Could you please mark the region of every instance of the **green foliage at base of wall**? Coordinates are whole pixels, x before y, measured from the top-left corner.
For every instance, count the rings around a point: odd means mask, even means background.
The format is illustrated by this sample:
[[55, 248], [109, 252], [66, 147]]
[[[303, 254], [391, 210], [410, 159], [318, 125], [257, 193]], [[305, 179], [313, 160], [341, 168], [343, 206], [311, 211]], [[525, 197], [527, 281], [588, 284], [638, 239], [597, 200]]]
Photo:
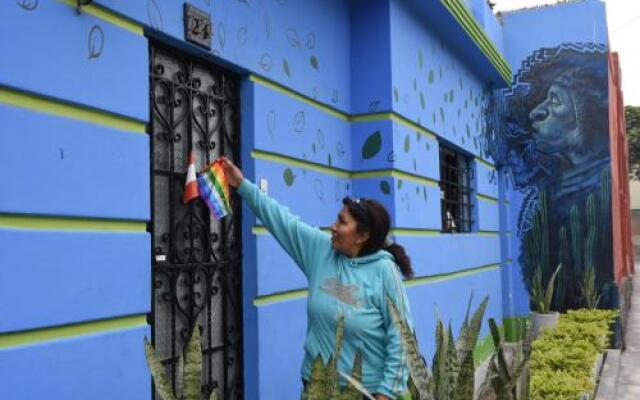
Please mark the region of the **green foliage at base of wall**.
[[609, 345], [611, 337], [611, 326], [617, 314], [614, 310], [591, 310], [581, 309], [571, 311], [561, 316], [558, 326], [554, 329], [546, 330], [542, 335], [540, 339], [533, 342], [533, 350], [530, 364], [531, 382], [531, 400], [553, 399], [558, 400], [575, 400], [583, 394], [592, 392], [594, 388], [594, 367], [598, 354]]

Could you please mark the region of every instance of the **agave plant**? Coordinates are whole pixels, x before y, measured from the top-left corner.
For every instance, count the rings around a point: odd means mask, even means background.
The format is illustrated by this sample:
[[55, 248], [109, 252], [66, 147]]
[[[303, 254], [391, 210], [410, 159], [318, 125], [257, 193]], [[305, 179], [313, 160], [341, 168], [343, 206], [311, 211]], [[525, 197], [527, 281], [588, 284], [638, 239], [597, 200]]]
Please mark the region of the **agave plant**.
[[[161, 362], [155, 355], [155, 350], [146, 337], [144, 340], [147, 362], [149, 366], [156, 388], [163, 400], [200, 400], [202, 384], [201, 385], [202, 356], [200, 332], [196, 325], [192, 331], [191, 337], [186, 347], [186, 355], [180, 354], [177, 366], [177, 372], [176, 387], [172, 388], [171, 382]], [[213, 389], [208, 398], [210, 400], [218, 400], [218, 396], [216, 391]]]
[[392, 300], [387, 296], [388, 305], [395, 325], [400, 333], [404, 350], [407, 355], [410, 375], [409, 380], [409, 389], [414, 400], [472, 400], [474, 395], [475, 377], [475, 370], [473, 354], [478, 339], [482, 321], [488, 302], [488, 297], [485, 297], [469, 320], [471, 297], [457, 343], [454, 339], [450, 324], [446, 330], [443, 322], [438, 318], [436, 325], [436, 349], [433, 359], [433, 364], [430, 372], [419, 350], [415, 334], [400, 314]]
[[552, 303], [555, 286], [555, 280], [562, 267], [562, 263], [560, 263], [550, 278], [546, 285], [543, 284], [542, 272], [540, 267], [536, 268], [533, 278], [531, 288], [531, 299], [537, 312], [541, 314], [546, 314], [550, 312], [551, 304]]
[[[361, 400], [363, 394], [370, 399], [375, 400], [359, 382], [362, 380], [362, 357], [360, 352], [357, 352], [355, 358], [351, 376], [339, 371], [337, 367], [341, 352], [344, 335], [344, 317], [340, 316], [337, 324], [335, 346], [334, 353], [325, 365], [321, 355], [320, 354], [315, 358], [313, 363], [309, 382], [302, 396], [302, 400]], [[340, 389], [339, 381], [339, 374], [351, 384]]]
[[480, 390], [479, 398], [483, 398], [487, 393], [491, 387], [495, 395], [495, 400], [524, 400], [528, 398], [528, 364], [531, 357], [532, 349], [531, 345], [532, 335], [532, 330], [526, 329], [525, 325], [521, 331], [526, 331], [522, 341], [518, 345], [515, 351], [513, 361], [509, 363], [505, 355], [504, 346], [495, 319], [491, 318], [488, 321], [494, 345], [495, 350], [490, 359], [486, 377]]

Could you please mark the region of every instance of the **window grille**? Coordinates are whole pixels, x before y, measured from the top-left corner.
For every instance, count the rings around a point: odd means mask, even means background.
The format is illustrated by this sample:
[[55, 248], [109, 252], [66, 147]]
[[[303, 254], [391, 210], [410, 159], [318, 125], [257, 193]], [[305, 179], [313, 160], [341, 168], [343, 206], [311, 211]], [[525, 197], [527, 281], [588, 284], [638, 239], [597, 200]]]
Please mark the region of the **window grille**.
[[440, 147], [440, 182], [441, 200], [442, 232], [451, 233], [459, 233], [470, 232], [474, 221], [472, 221], [472, 209], [473, 207], [471, 193], [471, 164], [470, 159], [461, 153], [451, 148], [441, 144]]

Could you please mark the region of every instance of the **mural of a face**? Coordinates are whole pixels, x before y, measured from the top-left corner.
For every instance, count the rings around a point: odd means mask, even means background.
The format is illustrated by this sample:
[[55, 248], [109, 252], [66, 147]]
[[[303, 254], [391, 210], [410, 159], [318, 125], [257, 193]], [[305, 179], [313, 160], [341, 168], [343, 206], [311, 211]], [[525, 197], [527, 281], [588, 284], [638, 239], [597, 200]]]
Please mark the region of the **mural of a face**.
[[533, 135], [537, 150], [544, 154], [551, 154], [560, 152], [580, 145], [580, 138], [581, 134], [577, 123], [576, 106], [571, 91], [567, 88], [555, 81], [548, 90], [546, 99], [540, 103], [530, 112], [529, 117], [532, 123]]
[[[512, 196], [512, 219], [516, 224], [517, 234], [512, 239], [519, 250], [516, 256], [521, 268], [523, 283], [531, 291], [534, 276], [539, 273], [547, 282], [558, 263], [563, 265], [554, 294], [553, 309], [562, 311], [570, 308], [589, 306], [587, 295], [582, 290], [590, 284], [597, 295], [602, 295], [600, 305], [607, 304], [608, 283], [612, 281], [612, 248], [610, 162], [608, 135], [608, 80], [607, 47], [590, 44], [568, 43], [554, 48], [543, 48], [536, 50], [525, 60], [512, 85], [493, 100], [497, 116], [487, 120], [494, 124], [487, 127], [487, 132], [498, 132], [487, 136], [488, 149], [496, 161], [511, 174], [514, 189], [518, 192]], [[593, 280], [585, 283], [587, 269], [593, 271]]]

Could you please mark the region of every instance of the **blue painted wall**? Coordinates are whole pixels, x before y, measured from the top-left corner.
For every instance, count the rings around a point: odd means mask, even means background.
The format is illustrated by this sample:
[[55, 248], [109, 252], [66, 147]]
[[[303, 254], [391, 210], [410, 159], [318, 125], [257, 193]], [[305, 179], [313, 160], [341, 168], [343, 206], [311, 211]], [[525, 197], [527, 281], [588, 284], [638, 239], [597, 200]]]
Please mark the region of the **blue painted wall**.
[[[144, 319], [150, 311], [150, 239], [144, 224], [150, 218], [149, 141], [143, 130], [149, 114], [148, 93], [148, 39], [90, 14], [78, 15], [73, 7], [58, 1], [0, 2], [0, 119], [0, 179], [3, 183], [0, 199], [0, 377], [6, 384], [0, 388], [0, 398], [22, 400], [44, 397], [73, 399], [92, 398], [150, 399], [150, 378], [144, 359], [142, 338], [150, 333]], [[132, 328], [132, 318], [139, 322]]]
[[[344, 195], [378, 198], [391, 212], [394, 238], [411, 254], [417, 279], [438, 275], [440, 281], [415, 284], [408, 289], [419, 340], [428, 358], [433, 352], [434, 309], [457, 330], [473, 290], [476, 305], [485, 294], [491, 296], [487, 316], [502, 319], [523, 297], [509, 247], [509, 202], [512, 191], [494, 166], [483, 135], [489, 90], [495, 70], [440, 2], [340, 0], [301, 2], [282, 0], [195, 0], [191, 3], [211, 14], [214, 27], [210, 52], [184, 42], [182, 1], [141, 1], [95, 0], [96, 5], [143, 27], [146, 37], [58, 1], [4, 2], [0, 5], [0, 36], [13, 39], [0, 41], [0, 88], [138, 122], [148, 123], [148, 38], [163, 41], [235, 70], [241, 76], [242, 166], [247, 178], [267, 181], [269, 193], [311, 224], [326, 228], [334, 221]], [[14, 106], [5, 98], [0, 105], [0, 117], [7, 122], [0, 133], [0, 173], [11, 196], [0, 196], [0, 213], [11, 217], [103, 219], [144, 223], [150, 219], [149, 137], [94, 121], [83, 121], [36, 106]], [[9, 243], [0, 260], [15, 267], [2, 271], [1, 301], [14, 297], [17, 289], [10, 283], [34, 279], [30, 299], [0, 324], [1, 334], [149, 313], [150, 238], [146, 232], [99, 232], [4, 228], [0, 229], [0, 243]], [[306, 288], [305, 279], [272, 238], [260, 229], [260, 222], [245, 208], [243, 212], [243, 279], [245, 394], [246, 399], [297, 398], [300, 388], [299, 373], [306, 322], [304, 297], [290, 300], [267, 297]], [[125, 377], [137, 380], [116, 393], [119, 398], [149, 399], [149, 376], [142, 358], [142, 327], [0, 350], [0, 373], [24, 383], [31, 372], [40, 378], [59, 363], [53, 394], [69, 397], [63, 384], [81, 368], [85, 378], [69, 389], [81, 393], [96, 387], [91, 372], [98, 360], [109, 381], [127, 367]], [[468, 234], [441, 234], [439, 143], [455, 147], [469, 157], [473, 173], [474, 229]], [[496, 47], [502, 50], [503, 30], [482, 0], [466, 2]], [[46, 391], [51, 379], [41, 378], [38, 383], [0, 397], [30, 398]], [[18, 360], [32, 357], [46, 360], [34, 373]], [[25, 257], [19, 255], [35, 243], [43, 250]], [[109, 353], [100, 358], [87, 349], [93, 345]], [[41, 46], [43, 37], [57, 46]], [[514, 41], [504, 41], [509, 54]], [[35, 34], [14, 36], [16, 30]], [[50, 312], [42, 312], [46, 301]], [[52, 280], [60, 285], [46, 286]]]

